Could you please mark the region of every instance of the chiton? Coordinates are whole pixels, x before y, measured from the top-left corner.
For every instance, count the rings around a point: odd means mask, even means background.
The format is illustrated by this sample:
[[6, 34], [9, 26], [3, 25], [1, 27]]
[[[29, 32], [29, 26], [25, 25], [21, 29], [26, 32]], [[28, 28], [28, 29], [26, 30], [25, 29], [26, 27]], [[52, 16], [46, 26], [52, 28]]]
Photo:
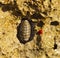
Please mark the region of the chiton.
[[24, 41], [28, 41], [30, 37], [31, 33], [31, 26], [28, 20], [22, 20], [20, 24], [19, 31], [19, 35], [21, 40]]

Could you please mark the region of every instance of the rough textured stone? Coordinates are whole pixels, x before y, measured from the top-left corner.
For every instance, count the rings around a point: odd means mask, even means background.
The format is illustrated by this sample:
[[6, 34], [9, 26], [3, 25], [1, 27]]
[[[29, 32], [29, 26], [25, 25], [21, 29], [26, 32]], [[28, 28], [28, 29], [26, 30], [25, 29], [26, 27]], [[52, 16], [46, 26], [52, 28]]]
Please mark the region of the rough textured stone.
[[[0, 58], [60, 58], [60, 0], [15, 0], [17, 1], [13, 0], [0, 0]], [[34, 36], [33, 39], [28, 42], [24, 44], [20, 43], [17, 37], [17, 26], [21, 23], [21, 19], [24, 17], [28, 17], [29, 18], [29, 22], [30, 20], [33, 24], [31, 25], [35, 28], [32, 28], [36, 31]], [[54, 21], [58, 21], [59, 23], [59, 25], [55, 26], [50, 25], [51, 21], [52, 22]], [[44, 27], [43, 25], [41, 29], [38, 25], [38, 24], [40, 21], [44, 22]], [[35, 34], [40, 30], [44, 31], [43, 32], [42, 34]], [[56, 43], [57, 45], [57, 49], [54, 49], [54, 44]], [[36, 12], [39, 16], [38, 15], [36, 19], [33, 15], [35, 14], [36, 16]]]

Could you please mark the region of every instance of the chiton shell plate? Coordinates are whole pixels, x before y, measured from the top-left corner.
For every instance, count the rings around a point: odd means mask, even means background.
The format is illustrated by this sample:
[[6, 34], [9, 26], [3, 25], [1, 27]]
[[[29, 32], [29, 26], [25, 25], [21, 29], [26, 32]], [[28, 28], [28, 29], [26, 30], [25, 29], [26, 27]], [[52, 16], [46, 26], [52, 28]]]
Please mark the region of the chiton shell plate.
[[26, 41], [29, 40], [31, 33], [31, 26], [28, 20], [22, 20], [20, 25], [19, 34], [20, 32], [20, 37], [21, 39]]

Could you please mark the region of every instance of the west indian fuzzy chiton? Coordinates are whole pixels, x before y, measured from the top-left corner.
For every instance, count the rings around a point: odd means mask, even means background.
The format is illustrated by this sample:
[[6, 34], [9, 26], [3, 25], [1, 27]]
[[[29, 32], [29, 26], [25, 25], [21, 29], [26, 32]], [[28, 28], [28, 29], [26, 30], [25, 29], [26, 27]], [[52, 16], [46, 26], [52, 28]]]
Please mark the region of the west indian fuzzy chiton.
[[29, 38], [31, 33], [31, 27], [28, 20], [23, 20], [21, 23], [20, 32], [21, 34], [20, 35], [22, 39], [26, 41], [30, 39]]
[[31, 28], [32, 30], [31, 25], [28, 19], [27, 18], [23, 18], [21, 21], [21, 22], [18, 27], [18, 32], [17, 37], [19, 38], [20, 42], [25, 43], [28, 41], [29, 41], [29, 40], [31, 37], [32, 32], [30, 31], [32, 31]]

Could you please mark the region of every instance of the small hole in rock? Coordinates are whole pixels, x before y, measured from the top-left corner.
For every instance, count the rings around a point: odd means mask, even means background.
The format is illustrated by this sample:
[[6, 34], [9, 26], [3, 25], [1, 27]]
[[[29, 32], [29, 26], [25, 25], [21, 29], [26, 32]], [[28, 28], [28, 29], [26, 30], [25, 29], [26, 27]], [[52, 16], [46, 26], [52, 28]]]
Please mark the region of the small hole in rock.
[[5, 32], [1, 33], [4, 35], [5, 35]]
[[58, 21], [53, 21], [49, 24], [52, 25], [56, 26], [60, 24], [59, 23]]
[[41, 21], [37, 24], [37, 26], [42, 27], [43, 27], [44, 23], [45, 22]]
[[27, 55], [26, 58], [29, 58]]
[[54, 44], [54, 49], [57, 49], [57, 44]]

